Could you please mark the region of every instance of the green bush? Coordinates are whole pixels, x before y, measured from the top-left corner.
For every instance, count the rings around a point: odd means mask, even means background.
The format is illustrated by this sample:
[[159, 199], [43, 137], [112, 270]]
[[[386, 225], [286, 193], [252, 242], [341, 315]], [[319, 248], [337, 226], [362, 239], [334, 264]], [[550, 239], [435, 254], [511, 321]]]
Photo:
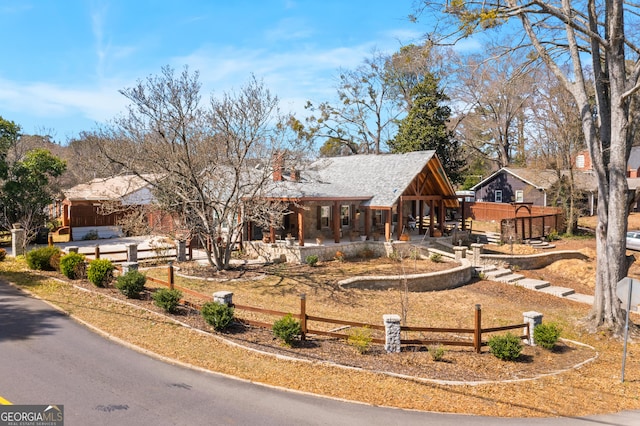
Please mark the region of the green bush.
[[26, 254], [26, 261], [29, 268], [35, 270], [54, 270], [51, 265], [50, 261], [51, 257], [60, 251], [57, 247], [52, 246], [52, 247], [46, 246], [48, 247], [43, 247], [34, 249], [30, 251]]
[[274, 335], [279, 338], [283, 341], [285, 345], [290, 346], [293, 342], [295, 338], [301, 334], [301, 327], [299, 322], [293, 318], [292, 314], [287, 314], [287, 315], [274, 323], [272, 329]]
[[445, 353], [446, 353], [444, 348], [440, 345], [436, 346], [434, 346], [429, 348], [428, 350], [433, 360], [434, 361], [438, 362], [443, 360]]
[[365, 354], [369, 350], [371, 343], [373, 339], [371, 330], [367, 327], [358, 327], [350, 329], [348, 334], [347, 343], [352, 346], [361, 354]]
[[313, 266], [312, 267], [316, 265], [319, 259], [317, 255], [309, 255], [305, 258], [305, 262], [311, 266]]
[[435, 263], [443, 262], [442, 261], [442, 255], [439, 253], [432, 253], [430, 256], [430, 260]]
[[520, 338], [510, 333], [503, 335], [496, 335], [489, 339], [488, 344], [490, 348], [490, 352], [499, 359], [507, 361], [511, 361], [517, 359], [520, 355], [523, 349], [523, 346]]
[[87, 272], [87, 276], [88, 280], [98, 287], [106, 287], [110, 283], [113, 278], [113, 274], [114, 266], [109, 259], [93, 259], [89, 264]]
[[3, 261], [6, 257], [6, 250], [1, 248], [0, 249], [0, 261]]
[[535, 343], [540, 346], [544, 348], [549, 350], [553, 349], [559, 338], [561, 333], [560, 327], [555, 323], [549, 323], [545, 324], [540, 324], [535, 327], [533, 331], [533, 335]]
[[120, 292], [128, 298], [132, 298], [136, 299], [140, 297], [140, 293], [144, 290], [144, 286], [146, 282], [146, 276], [138, 271], [136, 270], [131, 270], [126, 273], [118, 277], [116, 281], [115, 286]]
[[182, 297], [182, 293], [178, 290], [174, 289], [160, 289], [153, 293], [152, 295], [155, 305], [161, 308], [167, 312], [172, 313], [176, 312], [179, 302]]
[[214, 302], [207, 302], [202, 307], [201, 313], [207, 323], [212, 326], [217, 331], [223, 330], [229, 326], [233, 320], [234, 308], [225, 304]]
[[85, 276], [85, 258], [82, 254], [71, 252], [60, 258], [60, 270], [67, 278], [72, 279], [79, 279]]

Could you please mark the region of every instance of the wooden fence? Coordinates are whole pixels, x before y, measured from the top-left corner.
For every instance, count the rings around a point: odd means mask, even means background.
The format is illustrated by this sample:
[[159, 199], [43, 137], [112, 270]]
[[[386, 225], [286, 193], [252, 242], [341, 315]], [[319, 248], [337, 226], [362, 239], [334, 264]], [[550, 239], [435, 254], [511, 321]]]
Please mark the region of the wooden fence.
[[[102, 250], [98, 244], [92, 247], [80, 247], [78, 253], [82, 254], [89, 259], [94, 259], [107, 258], [113, 262], [128, 262], [127, 250]], [[155, 252], [155, 256], [143, 257], [139, 257], [138, 260], [164, 260], [176, 258], [177, 254], [177, 248], [170, 246], [160, 247], [144, 249], [137, 249], [137, 254], [144, 253]], [[187, 245], [187, 260], [193, 260], [193, 249], [191, 245]], [[50, 240], [50, 245], [54, 245], [53, 244]], [[125, 256], [118, 257], [118, 255], [123, 255]]]
[[[530, 339], [531, 330], [528, 323], [524, 323], [488, 328], [482, 328], [481, 321], [481, 307], [478, 303], [475, 307], [474, 328], [445, 328], [402, 326], [401, 332], [410, 332], [440, 334], [468, 334], [470, 339], [457, 339], [436, 337], [428, 339], [401, 339], [400, 345], [432, 345], [437, 344], [451, 346], [473, 347], [476, 352], [480, 354], [482, 346], [487, 346], [486, 342], [482, 340], [482, 336], [491, 333], [510, 330], [524, 330], [524, 334], [518, 336], [522, 339]], [[306, 297], [303, 293], [300, 297], [300, 308], [299, 313], [293, 313], [267, 309], [244, 305], [232, 304], [235, 309], [279, 317], [289, 314], [300, 320], [301, 330], [301, 337], [304, 341], [307, 334], [320, 335], [344, 339], [348, 339], [349, 335], [345, 333], [340, 333], [335, 330], [323, 330], [310, 327], [310, 323], [316, 322], [325, 323], [349, 327], [360, 327], [385, 332], [385, 327], [381, 325], [321, 317], [307, 314], [306, 303]], [[149, 281], [177, 290], [203, 300], [211, 301], [212, 297], [186, 288], [175, 285], [174, 267], [169, 265], [167, 271], [167, 281], [151, 277], [146, 277]], [[271, 329], [274, 324], [250, 319], [239, 319], [242, 323], [264, 328]], [[200, 310], [202, 305], [182, 300], [188, 306]], [[385, 344], [385, 338], [373, 338], [372, 343]]]

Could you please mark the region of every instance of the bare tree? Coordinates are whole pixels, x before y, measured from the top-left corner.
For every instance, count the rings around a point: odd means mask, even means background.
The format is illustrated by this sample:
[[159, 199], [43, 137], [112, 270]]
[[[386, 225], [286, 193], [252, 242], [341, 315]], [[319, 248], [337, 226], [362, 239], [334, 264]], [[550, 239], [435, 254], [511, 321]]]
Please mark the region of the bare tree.
[[597, 258], [595, 299], [590, 316], [592, 327], [607, 329], [620, 334], [624, 322], [620, 304], [615, 292], [617, 282], [625, 276], [628, 270], [625, 247], [628, 207], [628, 187], [626, 179], [626, 168], [636, 126], [637, 104], [634, 97], [640, 88], [640, 49], [637, 31], [632, 30], [639, 24], [640, 5], [621, 0], [587, 1], [558, 0], [554, 1], [483, 0], [461, 2], [447, 1], [444, 6], [441, 2], [423, 2], [427, 10], [447, 13], [456, 19], [457, 36], [463, 37], [479, 30], [501, 26], [506, 22], [518, 21], [518, 34], [528, 40], [538, 56], [572, 95], [578, 108], [584, 136], [598, 180], [598, 199], [596, 235]]
[[[101, 144], [104, 155], [116, 164], [148, 181], [153, 187], [158, 207], [178, 219], [183, 231], [200, 240], [206, 251], [209, 263], [218, 269], [228, 269], [232, 248], [240, 241], [244, 219], [263, 213], [245, 210], [246, 200], [260, 199], [273, 183], [270, 164], [273, 152], [281, 152], [289, 141], [285, 120], [279, 115], [277, 99], [255, 77], [237, 93], [227, 93], [220, 98], [212, 97], [207, 107], [201, 106], [198, 72], [190, 73], [187, 67], [177, 76], [170, 67], [163, 67], [161, 75], [149, 77], [135, 86], [121, 91], [131, 102], [128, 114], [115, 120], [116, 126], [101, 136], [106, 143]], [[280, 212], [273, 209], [265, 213], [275, 215]]]

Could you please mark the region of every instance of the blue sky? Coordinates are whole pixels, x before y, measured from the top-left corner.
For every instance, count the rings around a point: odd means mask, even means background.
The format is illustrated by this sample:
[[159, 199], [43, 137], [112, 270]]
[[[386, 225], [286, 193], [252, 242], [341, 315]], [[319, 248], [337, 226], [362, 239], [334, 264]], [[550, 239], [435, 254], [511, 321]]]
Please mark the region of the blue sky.
[[238, 88], [248, 81], [252, 73], [280, 98], [282, 111], [301, 112], [307, 99], [316, 102], [333, 99], [335, 92], [335, 77], [339, 68], [355, 68], [375, 49], [391, 53], [410, 43], [419, 43], [425, 27], [407, 21], [413, 0], [199, 0], [164, 1], [160, 0], [22, 0], [0, 0], [0, 37], [3, 41], [3, 60], [0, 69], [0, 115], [21, 125], [24, 133], [51, 133], [56, 141], [64, 143], [84, 130], [91, 130], [125, 110], [126, 99], [117, 92], [152, 74], [159, 74], [162, 66], [169, 65], [179, 70], [185, 65], [200, 72], [204, 98]]

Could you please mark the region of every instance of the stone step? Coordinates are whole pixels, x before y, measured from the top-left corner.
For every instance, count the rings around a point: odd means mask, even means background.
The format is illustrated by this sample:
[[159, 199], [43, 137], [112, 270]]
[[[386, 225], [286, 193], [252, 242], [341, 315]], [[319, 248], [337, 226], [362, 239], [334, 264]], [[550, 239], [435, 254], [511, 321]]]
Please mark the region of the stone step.
[[549, 281], [540, 280], [529, 278], [524, 278], [514, 283], [517, 285], [532, 290], [537, 290], [551, 286], [550, 285]]
[[540, 248], [545, 249], [549, 249], [557, 247], [553, 244], [548, 244]]
[[592, 305], [594, 301], [594, 296], [592, 295], [588, 295], [576, 293], [566, 296], [567, 300], [568, 299], [576, 301], [581, 303], [590, 304]]
[[493, 270], [485, 272], [484, 271], [485, 278], [491, 280], [495, 280], [500, 277], [512, 274], [512, 271], [509, 269], [500, 268], [498, 269]]
[[539, 290], [539, 291], [556, 296], [561, 297], [565, 297], [570, 295], [575, 294], [575, 290], [574, 290], [570, 288], [555, 286], [549, 286]]
[[488, 265], [480, 266], [475, 267], [476, 272], [480, 273], [484, 273], [497, 270], [497, 268], [495, 265], [491, 264]]
[[495, 281], [506, 283], [510, 283], [511, 284], [516, 283], [524, 277], [524, 275], [511, 273], [511, 274], [504, 275], [494, 278]]

